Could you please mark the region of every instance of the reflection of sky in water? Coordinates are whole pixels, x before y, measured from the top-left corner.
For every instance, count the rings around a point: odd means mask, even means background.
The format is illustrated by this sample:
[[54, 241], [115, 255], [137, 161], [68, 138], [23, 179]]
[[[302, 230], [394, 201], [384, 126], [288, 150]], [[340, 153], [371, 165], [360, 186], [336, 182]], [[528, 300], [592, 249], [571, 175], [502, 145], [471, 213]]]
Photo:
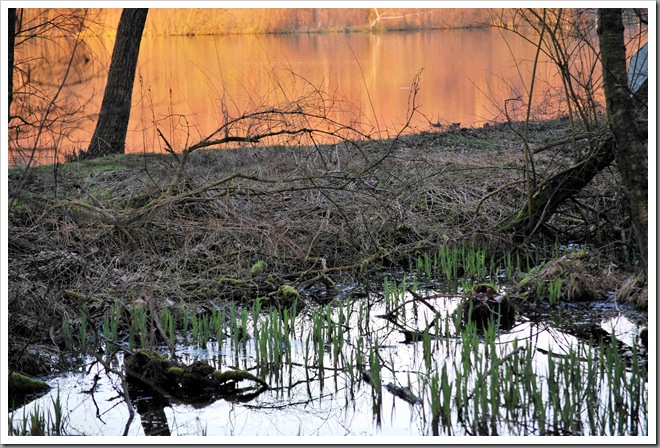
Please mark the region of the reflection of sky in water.
[[[372, 410], [372, 386], [358, 379], [351, 384], [350, 375], [334, 368], [331, 347], [325, 346], [323, 386], [315, 368], [308, 371], [311, 381], [306, 381], [305, 360], [305, 345], [301, 338], [311, 331], [311, 320], [301, 315], [296, 322], [298, 340], [292, 341], [293, 366], [282, 366], [279, 377], [264, 375], [271, 388], [248, 403], [235, 403], [219, 400], [203, 408], [174, 403], [163, 409], [171, 435], [225, 436], [230, 435], [265, 436], [416, 436], [430, 433], [429, 396], [420, 396], [426, 388], [423, 381], [428, 381], [421, 342], [404, 344], [402, 334], [384, 319], [375, 317], [386, 313], [385, 306], [381, 302], [373, 304], [369, 321], [370, 341], [378, 341], [383, 386], [388, 383], [409, 388], [427, 404], [412, 406], [383, 388], [380, 426]], [[49, 382], [54, 388], [50, 393], [24, 407], [28, 414], [37, 403], [43, 409], [49, 409], [59, 386], [69, 422], [66, 426], [70, 434], [120, 436], [129, 418], [126, 405], [119, 396], [121, 385], [114, 375], [106, 375], [96, 363], [89, 373], [76, 373], [53, 378]], [[542, 323], [521, 322], [510, 331], [499, 336], [495, 343], [500, 358], [513, 351], [515, 339], [520, 347], [529, 341], [534, 367], [541, 381], [545, 380], [548, 367], [548, 351], [560, 355], [569, 353], [569, 347], [578, 348], [579, 340]], [[229, 341], [225, 340], [219, 350], [216, 342], [209, 343], [206, 349], [180, 346], [181, 359], [188, 363], [196, 359], [204, 359], [224, 370], [238, 362], [238, 368], [250, 368], [257, 364], [254, 341], [250, 340], [237, 354]], [[432, 368], [439, 372], [446, 364], [450, 383], [454, 381], [454, 366], [460, 364], [462, 340], [439, 338], [432, 341]], [[353, 302], [354, 308], [343, 308], [349, 330], [344, 333], [344, 353], [349, 355], [355, 351], [358, 343], [358, 302]], [[617, 336], [625, 343], [631, 343], [639, 329], [628, 319], [620, 315], [603, 321], [602, 326], [608, 331], [613, 327]], [[420, 331], [434, 317], [428, 306], [418, 303], [406, 305], [406, 325]], [[440, 313], [442, 319], [456, 310], [457, 299], [434, 296], [426, 300]], [[138, 412], [128, 431], [129, 435], [145, 434]], [[95, 394], [83, 393], [92, 387], [94, 375], [98, 373], [100, 378]], [[482, 344], [482, 369], [490, 363]], [[13, 414], [17, 423], [24, 413], [22, 409]], [[333, 321], [339, 321], [339, 311], [335, 309], [332, 314]], [[407, 294], [398, 304], [413, 298]], [[458, 417], [453, 409], [453, 419]], [[515, 435], [515, 428], [508, 432]]]
[[[60, 396], [65, 412], [65, 416], [68, 420], [66, 427], [69, 435], [121, 435], [128, 420], [127, 406], [119, 396], [117, 390], [121, 390], [121, 383], [114, 374], [106, 375], [102, 367], [96, 363], [89, 372], [78, 372], [56, 377], [47, 381], [53, 388], [47, 395], [27, 405], [24, 409], [28, 415], [37, 404], [41, 410], [50, 410], [59, 390]], [[136, 415], [128, 435], [139, 435], [143, 434], [138, 413]], [[94, 378], [96, 374], [101, 375], [93, 395], [87, 392], [94, 386]], [[19, 409], [14, 415], [14, 422], [19, 422], [23, 415], [23, 409]]]
[[617, 339], [621, 341], [627, 345], [632, 346], [635, 342], [639, 333], [640, 329], [639, 327], [626, 317], [622, 315], [618, 315], [605, 320], [601, 323], [601, 327], [606, 331], [610, 333], [614, 333]]
[[505, 341], [512, 342], [517, 338], [521, 343], [526, 339], [528, 339], [532, 348], [562, 354], [568, 353], [570, 347], [576, 348], [579, 344], [579, 340], [573, 336], [561, 332], [545, 324], [538, 324], [529, 322], [525, 322], [516, 326], [507, 334], [500, 335], [499, 341]]

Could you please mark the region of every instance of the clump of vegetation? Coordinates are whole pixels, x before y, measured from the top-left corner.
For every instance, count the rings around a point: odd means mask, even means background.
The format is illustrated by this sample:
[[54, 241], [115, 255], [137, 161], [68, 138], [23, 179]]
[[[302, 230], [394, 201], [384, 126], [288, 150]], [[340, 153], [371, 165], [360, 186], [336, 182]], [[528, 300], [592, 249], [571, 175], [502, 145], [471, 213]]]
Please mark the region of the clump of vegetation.
[[[209, 402], [219, 398], [226, 398], [237, 399], [249, 392], [251, 397], [254, 393], [260, 393], [267, 389], [268, 385], [265, 381], [246, 371], [241, 370], [220, 372], [202, 361], [196, 361], [189, 365], [185, 365], [174, 362], [154, 352], [146, 350], [139, 350], [127, 356], [125, 363], [128, 382], [138, 382], [151, 387], [155, 393], [166, 392], [172, 396], [193, 403]], [[237, 389], [237, 384], [241, 381], [248, 381], [257, 385], [250, 388]]]
[[276, 296], [278, 303], [282, 306], [287, 307], [291, 307], [295, 303], [300, 301], [300, 293], [295, 289], [297, 288], [287, 284], [285, 284], [280, 286], [277, 292]]
[[32, 410], [28, 415], [24, 408], [22, 418], [18, 425], [14, 424], [12, 416], [10, 415], [9, 436], [61, 436], [66, 435], [65, 427], [67, 420], [64, 410], [63, 404], [60, 398], [59, 388], [56, 396], [51, 399], [52, 411], [46, 410], [37, 405]]
[[648, 309], [648, 283], [645, 275], [637, 273], [638, 274], [632, 274], [625, 278], [616, 292], [615, 300], [620, 303], [631, 303], [640, 309]]
[[607, 299], [607, 294], [615, 289], [621, 281], [609, 271], [607, 267], [601, 266], [601, 260], [598, 254], [593, 251], [580, 250], [563, 254], [535, 267], [520, 281], [517, 287], [518, 291], [525, 299], [536, 301], [547, 300], [553, 303], [561, 301], [568, 302], [581, 302]]
[[253, 264], [250, 270], [251, 275], [254, 276], [264, 273], [267, 268], [267, 263], [263, 260], [259, 260]]
[[463, 325], [467, 325], [470, 322], [474, 323], [479, 330], [486, 328], [490, 326], [495, 326], [504, 330], [511, 329], [515, 323], [515, 307], [511, 298], [505, 295], [501, 295], [494, 285], [486, 284], [478, 284], [465, 294], [464, 300], [460, 304], [461, 315]]

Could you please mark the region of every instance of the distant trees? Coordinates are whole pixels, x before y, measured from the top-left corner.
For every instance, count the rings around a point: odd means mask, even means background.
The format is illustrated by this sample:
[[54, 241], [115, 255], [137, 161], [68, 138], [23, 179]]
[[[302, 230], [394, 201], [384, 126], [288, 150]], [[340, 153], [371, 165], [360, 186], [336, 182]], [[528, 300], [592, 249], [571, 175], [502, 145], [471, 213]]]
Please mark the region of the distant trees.
[[[343, 31], [366, 31], [431, 29], [466, 28], [490, 25], [490, 9], [483, 8], [378, 8], [375, 15], [375, 8], [176, 8], [159, 8], [151, 10], [149, 22], [145, 27], [144, 34], [148, 36], [249, 34]], [[117, 20], [117, 10], [103, 10], [107, 20], [111, 22]]]
[[371, 8], [368, 15], [369, 30], [385, 30], [392, 29], [396, 30], [439, 29], [483, 27], [490, 25], [490, 17], [487, 9], [441, 8]]
[[86, 153], [82, 153], [82, 157], [96, 157], [113, 153], [123, 153], [124, 151], [130, 113], [133, 88], [142, 35], [146, 21], [148, 9], [136, 9], [128, 8], [123, 11], [120, 19], [107, 82], [96, 128]]

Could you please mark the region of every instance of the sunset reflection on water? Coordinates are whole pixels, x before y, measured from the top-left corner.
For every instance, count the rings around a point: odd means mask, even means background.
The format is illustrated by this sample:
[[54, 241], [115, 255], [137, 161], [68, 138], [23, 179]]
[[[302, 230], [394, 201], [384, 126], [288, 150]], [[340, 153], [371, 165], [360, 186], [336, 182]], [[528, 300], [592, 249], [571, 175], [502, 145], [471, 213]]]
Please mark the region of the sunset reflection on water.
[[[361, 127], [360, 131], [373, 137], [391, 137], [404, 127], [409, 111], [410, 87], [416, 74], [421, 71], [420, 89], [414, 100], [418, 110], [406, 132], [432, 129], [456, 123], [466, 126], [479, 126], [489, 121], [504, 121], [502, 111], [507, 100], [508, 111], [523, 110], [535, 49], [511, 33], [507, 44], [499, 31], [483, 29], [394, 33], [348, 33], [175, 37], [146, 37], [142, 40], [126, 149], [130, 153], [163, 151], [164, 143], [157, 135], [157, 126], [176, 150], [184, 149], [217, 129], [226, 114], [236, 116], [266, 105], [277, 105], [318, 89], [337, 100], [332, 118]], [[57, 146], [61, 156], [75, 148], [85, 149], [93, 132], [104, 89], [113, 41], [109, 39], [102, 44], [90, 42], [91, 62], [78, 68], [75, 82], [62, 90], [68, 101], [84, 105], [84, 118], [65, 130], [65, 138], [48, 142], [42, 137], [38, 146], [49, 149], [40, 152], [44, 162], [52, 161], [52, 147]], [[556, 96], [560, 81], [551, 64], [542, 63], [537, 70], [536, 105]], [[46, 42], [38, 47], [25, 47], [22, 56], [44, 53], [54, 71], [57, 65], [51, 62], [67, 60], [64, 47], [56, 42]], [[295, 144], [297, 140], [264, 142]], [[557, 115], [557, 108], [552, 106], [549, 116]], [[29, 148], [31, 142], [23, 141], [23, 146]]]

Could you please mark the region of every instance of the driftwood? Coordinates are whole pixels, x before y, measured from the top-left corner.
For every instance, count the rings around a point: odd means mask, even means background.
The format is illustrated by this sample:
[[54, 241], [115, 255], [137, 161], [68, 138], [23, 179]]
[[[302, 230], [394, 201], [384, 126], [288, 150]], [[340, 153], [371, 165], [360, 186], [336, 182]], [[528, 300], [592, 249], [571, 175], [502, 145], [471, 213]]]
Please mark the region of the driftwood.
[[[398, 397], [412, 405], [421, 404], [422, 400], [418, 397], [411, 391], [409, 387], [398, 386], [391, 382], [385, 385], [386, 389], [395, 396]], [[373, 387], [374, 384], [370, 370], [363, 370], [361, 373], [362, 378], [365, 382]]]
[[421, 399], [412, 393], [409, 387], [405, 387], [397, 386], [393, 383], [389, 383], [384, 386], [389, 392], [396, 396], [413, 405], [422, 403]]

